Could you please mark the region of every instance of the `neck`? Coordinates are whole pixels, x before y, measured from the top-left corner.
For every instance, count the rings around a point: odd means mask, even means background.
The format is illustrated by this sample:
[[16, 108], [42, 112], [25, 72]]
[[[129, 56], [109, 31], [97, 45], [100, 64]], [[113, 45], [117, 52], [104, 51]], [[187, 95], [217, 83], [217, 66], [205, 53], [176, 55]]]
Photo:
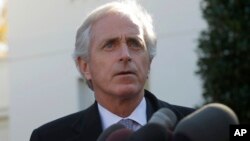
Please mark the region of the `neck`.
[[139, 94], [135, 95], [131, 97], [118, 97], [120, 96], [114, 97], [106, 97], [108, 96], [102, 97], [97, 97], [97, 95], [96, 94], [96, 99], [98, 103], [107, 109], [114, 114], [117, 114], [115, 115], [125, 118], [123, 117], [128, 117], [135, 109], [140, 103], [144, 95], [144, 91], [143, 91]]

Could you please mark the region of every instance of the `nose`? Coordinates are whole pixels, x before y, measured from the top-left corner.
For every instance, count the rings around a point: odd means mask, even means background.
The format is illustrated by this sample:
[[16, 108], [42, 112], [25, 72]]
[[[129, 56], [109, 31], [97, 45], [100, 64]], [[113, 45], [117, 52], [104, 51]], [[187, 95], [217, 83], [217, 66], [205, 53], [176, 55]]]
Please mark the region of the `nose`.
[[121, 48], [121, 52], [120, 61], [128, 62], [132, 60], [131, 55], [130, 57], [130, 52], [128, 46], [125, 44], [123, 44]]

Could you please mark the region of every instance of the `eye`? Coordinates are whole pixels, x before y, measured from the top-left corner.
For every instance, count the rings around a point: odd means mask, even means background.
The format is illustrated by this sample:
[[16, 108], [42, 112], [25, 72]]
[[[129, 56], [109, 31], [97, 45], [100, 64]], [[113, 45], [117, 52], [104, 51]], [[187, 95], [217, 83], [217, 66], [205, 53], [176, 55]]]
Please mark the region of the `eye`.
[[106, 42], [103, 47], [105, 49], [110, 50], [114, 48], [116, 43], [115, 40], [110, 40]]
[[136, 39], [129, 39], [127, 42], [128, 46], [135, 49], [143, 49], [144, 46], [143, 43]]
[[107, 48], [111, 48], [115, 45], [114, 44], [113, 42], [110, 42], [106, 43], [104, 47]]

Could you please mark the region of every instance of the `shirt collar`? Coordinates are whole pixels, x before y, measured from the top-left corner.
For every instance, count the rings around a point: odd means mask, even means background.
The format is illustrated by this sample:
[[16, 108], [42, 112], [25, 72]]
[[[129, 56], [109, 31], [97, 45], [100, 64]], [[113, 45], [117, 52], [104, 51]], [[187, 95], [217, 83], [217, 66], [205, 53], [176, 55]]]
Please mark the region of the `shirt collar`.
[[144, 97], [143, 98], [140, 103], [131, 114], [127, 117], [123, 118], [116, 115], [111, 112], [107, 109], [102, 106], [98, 103], [98, 108], [100, 115], [102, 123], [103, 130], [116, 123], [122, 119], [126, 119], [127, 118], [131, 119], [135, 121], [141, 125], [145, 125], [147, 121], [146, 116], [146, 101]]

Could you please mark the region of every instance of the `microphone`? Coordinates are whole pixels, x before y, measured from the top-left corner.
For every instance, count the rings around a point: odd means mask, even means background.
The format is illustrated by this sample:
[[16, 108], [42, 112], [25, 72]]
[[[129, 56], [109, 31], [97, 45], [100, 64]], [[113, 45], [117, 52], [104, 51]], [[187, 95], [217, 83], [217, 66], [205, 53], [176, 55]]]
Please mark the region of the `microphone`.
[[232, 124], [240, 124], [236, 115], [230, 108], [225, 105], [217, 103], [212, 103], [214, 104], [209, 104], [204, 106], [191, 114], [182, 119], [176, 127], [174, 132], [173, 141], [228, 141], [229, 139], [229, 125]]
[[176, 116], [170, 109], [166, 108], [162, 108], [153, 114], [151, 118], [147, 124], [141, 127], [141, 128], [134, 132], [128, 129], [123, 126], [119, 127], [116, 126], [120, 124], [115, 124], [111, 126], [102, 133], [99, 137], [97, 141], [118, 141], [116, 140], [123, 141], [169, 141], [172, 136], [171, 132], [170, 132], [174, 126], [177, 120]]
[[102, 132], [100, 136], [98, 137], [97, 141], [106, 141], [106, 140], [111, 134], [117, 130], [125, 128], [126, 127], [120, 124], [114, 124], [112, 125]]
[[128, 139], [127, 141], [169, 141], [169, 138], [166, 131], [166, 128], [158, 124], [154, 123], [149, 123], [142, 127], [131, 135]]
[[172, 136], [172, 135], [171, 131], [175, 124], [177, 120], [176, 116], [170, 109], [166, 108], [163, 108], [154, 113], [148, 123], [135, 132], [129, 137], [127, 141], [170, 141]]
[[106, 141], [127, 141], [132, 134], [133, 132], [132, 130], [125, 128], [121, 128], [123, 129], [119, 129], [110, 134], [107, 138]]
[[170, 109], [166, 108], [161, 108], [161, 109], [154, 113], [152, 117], [151, 118], [148, 123], [153, 123], [158, 124], [163, 126], [168, 130], [172, 130], [174, 127], [177, 121], [177, 117], [176, 116]]

